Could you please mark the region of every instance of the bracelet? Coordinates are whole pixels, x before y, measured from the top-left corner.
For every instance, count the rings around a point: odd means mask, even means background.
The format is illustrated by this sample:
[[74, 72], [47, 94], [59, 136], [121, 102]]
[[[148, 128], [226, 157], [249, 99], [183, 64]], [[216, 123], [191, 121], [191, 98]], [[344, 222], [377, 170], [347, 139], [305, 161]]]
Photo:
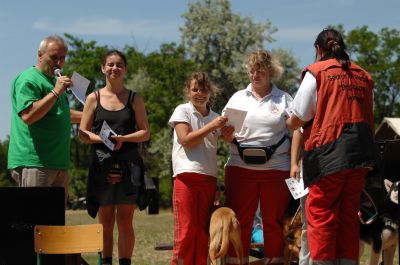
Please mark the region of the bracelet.
[[59, 94], [53, 89], [52, 91], [51, 89], [51, 93], [58, 99], [59, 98]]

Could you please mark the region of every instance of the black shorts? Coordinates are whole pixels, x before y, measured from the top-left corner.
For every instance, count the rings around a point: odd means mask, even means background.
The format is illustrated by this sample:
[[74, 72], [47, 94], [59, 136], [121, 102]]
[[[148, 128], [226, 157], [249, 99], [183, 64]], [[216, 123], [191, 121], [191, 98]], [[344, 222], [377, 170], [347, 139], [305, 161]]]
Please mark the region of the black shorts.
[[135, 204], [136, 199], [136, 195], [135, 194], [129, 195], [127, 195], [125, 191], [123, 182], [118, 182], [120, 183], [112, 184], [108, 184], [104, 190], [102, 190], [98, 197], [98, 201], [101, 207], [102, 206], [106, 205], [127, 204]]

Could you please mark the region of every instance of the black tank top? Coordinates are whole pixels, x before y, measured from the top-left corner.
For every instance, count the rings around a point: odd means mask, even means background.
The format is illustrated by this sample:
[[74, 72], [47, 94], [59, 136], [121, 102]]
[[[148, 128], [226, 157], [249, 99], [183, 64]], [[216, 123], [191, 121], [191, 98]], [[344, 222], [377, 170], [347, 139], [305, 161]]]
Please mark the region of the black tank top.
[[[132, 104], [135, 94], [135, 92], [130, 91], [129, 93], [128, 100], [124, 108], [120, 109], [122, 110], [112, 111], [108, 110], [102, 107], [100, 103], [100, 94], [98, 90], [95, 93], [97, 101], [97, 104], [94, 115], [94, 119], [92, 128], [92, 132], [99, 134], [104, 120], [114, 132], [119, 135], [124, 135], [132, 133], [137, 131], [136, 125], [135, 114], [134, 110], [132, 108]], [[138, 148], [138, 144], [130, 142], [124, 142], [121, 148], [115, 152], [120, 153], [124, 153], [127, 149]], [[108, 148], [103, 144], [95, 144], [94, 147], [99, 149], [108, 150]]]

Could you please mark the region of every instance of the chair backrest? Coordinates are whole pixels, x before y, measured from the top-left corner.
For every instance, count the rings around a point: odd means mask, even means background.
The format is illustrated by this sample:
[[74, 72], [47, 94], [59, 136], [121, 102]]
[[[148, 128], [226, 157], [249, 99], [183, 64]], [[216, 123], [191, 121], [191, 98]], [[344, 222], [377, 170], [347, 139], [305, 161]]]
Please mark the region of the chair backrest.
[[34, 244], [35, 252], [39, 254], [73, 254], [93, 252], [101, 252], [103, 249], [103, 228], [101, 224], [90, 224], [88, 225], [60, 226], [36, 225], [34, 231]]

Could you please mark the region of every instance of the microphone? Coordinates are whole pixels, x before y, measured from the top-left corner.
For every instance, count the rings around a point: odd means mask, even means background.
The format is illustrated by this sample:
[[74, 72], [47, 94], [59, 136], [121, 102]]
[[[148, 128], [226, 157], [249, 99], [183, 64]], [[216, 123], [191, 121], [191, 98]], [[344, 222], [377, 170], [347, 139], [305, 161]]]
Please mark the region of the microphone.
[[54, 71], [54, 75], [60, 77], [61, 77], [61, 69], [56, 68]]
[[[62, 76], [61, 71], [61, 69], [57, 68], [54, 70], [54, 75], [58, 77], [61, 77]], [[66, 89], [66, 92], [70, 94], [71, 92], [71, 90], [68, 86]]]

